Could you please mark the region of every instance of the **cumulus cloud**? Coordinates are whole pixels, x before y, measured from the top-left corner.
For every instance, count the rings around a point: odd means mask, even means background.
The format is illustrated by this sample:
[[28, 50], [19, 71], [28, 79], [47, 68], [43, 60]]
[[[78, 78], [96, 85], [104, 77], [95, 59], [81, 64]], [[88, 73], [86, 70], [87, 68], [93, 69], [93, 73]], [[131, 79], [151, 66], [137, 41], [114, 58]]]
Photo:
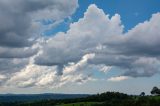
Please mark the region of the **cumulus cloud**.
[[62, 71], [66, 74], [67, 73], [73, 72], [85, 67], [87, 65], [87, 61], [90, 59], [94, 58], [95, 54], [87, 54], [83, 56], [81, 60], [77, 63], [75, 64], [76, 63], [72, 63], [68, 66], [64, 67], [64, 71]]
[[19, 59], [15, 58], [11, 59], [6, 58], [8, 59], [3, 58], [1, 59], [0, 60], [0, 73], [3, 74], [9, 74], [10, 75], [12, 73], [19, 71], [26, 66], [29, 62], [29, 60], [25, 58], [23, 59]]
[[[56, 22], [64, 19], [72, 15], [75, 11], [78, 6], [78, 1], [76, 0], [45, 0], [47, 1], [39, 0], [10, 0], [1, 0], [0, 3], [0, 20], [1, 24], [0, 29], [0, 37], [1, 35], [0, 44], [0, 61], [2, 60], [5, 62], [0, 62], [0, 72], [6, 70], [8, 73], [9, 68], [22, 67], [18, 64], [14, 66], [13, 60], [15, 60], [15, 58], [22, 58], [20, 61], [23, 60], [21, 61], [25, 60], [23, 58], [28, 58], [34, 55], [39, 51], [37, 47], [35, 47], [36, 43], [39, 42], [37, 39], [39, 39], [41, 30], [39, 32], [40, 25], [38, 21], [47, 20], [51, 20], [54, 22], [51, 24], [58, 23]], [[19, 71], [19, 68], [15, 70]], [[23, 68], [24, 65], [21, 64]]]
[[12, 85], [20, 87], [26, 87], [38, 85], [45, 85], [51, 83], [53, 83], [55, 76], [56, 78], [55, 73], [55, 67], [51, 67], [39, 66], [32, 64], [30, 64], [28, 65], [19, 72], [13, 73], [13, 77], [9, 78], [9, 81], [8, 79], [7, 84], [12, 86]]
[[30, 47], [20, 48], [14, 48], [0, 47], [0, 58], [25, 58], [30, 57], [34, 55], [38, 52], [38, 48], [30, 48], [32, 47], [28, 48]]
[[[110, 19], [109, 20], [109, 16], [104, 14], [103, 10], [99, 9], [98, 9], [96, 5], [90, 5], [85, 13], [83, 18], [79, 19], [79, 21], [71, 24], [70, 27], [70, 29], [65, 33], [61, 32], [47, 40], [45, 45], [43, 47], [43, 54], [36, 58], [36, 64], [43, 65], [64, 65], [69, 63], [67, 62], [75, 62], [79, 61], [81, 57], [85, 55], [85, 54], [98, 52], [96, 48], [97, 48], [98, 45], [102, 44], [109, 39], [106, 39], [116, 35], [121, 35], [122, 31], [123, 31], [123, 27], [121, 24], [120, 20], [120, 16], [117, 14]], [[96, 22], [96, 26], [95, 24]]]
[[13, 0], [15, 1], [9, 0], [1, 0], [0, 3], [0, 20], [1, 24], [0, 29], [0, 33], [1, 37], [0, 42], [0, 58], [16, 58], [18, 57], [22, 58], [31, 56], [35, 54], [36, 54], [36, 50], [35, 50], [28, 48], [28, 51], [25, 47], [31, 47], [36, 42], [36, 38], [40, 36], [39, 33], [40, 33], [38, 29], [36, 28], [40, 27], [39, 23], [36, 21], [40, 21], [49, 19], [54, 21], [53, 23], [64, 19], [72, 15], [75, 11], [78, 6], [78, 1], [76, 0], [45, 0], [47, 1], [39, 0]]
[[160, 13], [153, 14], [150, 20], [144, 22], [137, 25], [126, 33], [123, 33], [123, 25], [121, 24], [120, 15], [116, 14], [110, 18], [103, 11], [93, 4], [94, 5], [90, 5], [85, 13], [83, 18], [79, 19], [79, 21], [71, 24], [69, 30], [65, 33], [61, 32], [53, 37], [48, 39], [43, 47], [43, 53], [35, 58], [35, 63], [41, 65], [56, 65], [63, 68], [67, 64], [71, 62], [75, 62], [79, 61], [82, 56], [89, 53], [94, 53], [96, 58], [89, 60], [89, 64], [100, 66], [98, 65], [104, 65], [107, 66], [100, 69], [102, 71], [108, 70], [112, 66], [118, 67], [126, 71], [122, 75], [134, 77], [148, 77], [160, 72], [159, 68], [159, 48], [158, 50], [159, 43], [158, 39], [160, 35], [159, 31], [160, 27], [159, 21]]
[[[79, 83], [84, 83], [84, 82], [89, 80], [93, 80], [90, 76], [85, 73], [85, 75], [82, 70], [84, 70], [87, 64], [87, 61], [90, 59], [94, 58], [94, 54], [86, 54], [86, 55], [82, 57], [82, 58], [79, 62], [75, 64], [71, 64], [65, 67], [64, 68], [63, 75], [57, 75], [57, 67], [55, 66], [41, 66], [33, 64], [30, 64], [28, 65], [19, 72], [13, 73], [11, 78], [8, 77], [8, 79], [6, 83], [9, 86], [26, 87], [38, 86], [39, 87], [44, 87], [48, 86], [52, 88], [58, 87], [68, 83], [74, 82]], [[5, 78], [2, 76], [0, 76], [0, 79]]]
[[29, 45], [28, 42], [29, 44], [28, 38], [34, 35], [29, 32], [32, 24], [32, 22], [37, 21], [35, 20], [51, 19], [55, 21], [68, 17], [75, 12], [76, 8], [78, 7], [77, 0], [73, 0], [69, 2], [70, 1], [64, 0], [60, 0], [62, 1], [56, 0], [45, 0], [47, 1], [39, 0], [14, 0], [16, 1], [8, 0], [1, 0], [0, 3], [0, 20], [2, 23], [1, 22], [0, 33], [2, 38], [3, 36], [3, 39], [1, 39], [0, 44], [2, 46], [25, 46]]
[[[159, 45], [158, 39], [160, 35], [158, 30], [160, 26], [159, 21], [160, 13], [153, 14], [150, 20], [143, 23], [138, 24], [132, 29], [126, 33], [123, 33], [123, 25], [121, 24], [120, 15], [116, 14], [110, 18], [103, 11], [93, 4], [94, 5], [90, 5], [85, 13], [83, 18], [79, 19], [79, 21], [71, 24], [69, 30], [65, 33], [61, 32], [53, 37], [48, 39], [43, 47], [43, 53], [35, 58], [35, 63], [41, 65], [56, 65], [63, 68], [67, 64], [71, 62], [75, 62], [79, 61], [82, 56], [89, 53], [95, 53], [95, 58], [89, 61], [89, 64], [100, 65], [104, 64], [106, 67], [101, 69], [104, 70], [109, 68], [113, 66], [121, 68], [127, 71], [121, 75], [126, 75], [134, 77], [146, 77], [151, 76], [159, 72], [158, 65], [159, 67], [159, 57], [158, 53], [157, 53], [159, 49], [157, 49]], [[143, 59], [147, 60], [137, 64], [138, 61]]]
[[159, 66], [160, 68], [160, 63], [159, 59], [158, 59], [154, 57], [139, 57], [138, 59], [133, 62], [131, 66], [124, 74], [125, 75], [135, 77], [145, 77], [143, 76], [148, 77], [150, 77], [157, 73], [159, 74], [160, 73]]
[[[39, 35], [45, 30], [45, 29], [42, 22], [43, 21], [51, 20], [50, 26], [55, 26], [61, 22], [66, 18], [69, 18], [75, 11], [78, 7], [78, 0], [45, 0], [47, 1], [39, 0], [13, 0], [15, 1], [9, 0], [1, 0], [0, 3], [0, 20], [1, 24], [0, 29], [0, 37], [1, 35], [0, 44], [0, 74], [2, 74], [2, 76], [6, 76], [6, 80], [2, 81], [5, 82], [11, 78], [15, 75], [19, 75], [22, 70], [24, 71], [26, 67], [29, 67], [28, 64], [30, 65], [30, 61], [34, 61], [34, 59], [33, 59], [35, 55], [39, 54], [40, 50], [40, 45], [41, 41], [39, 40], [44, 38]], [[33, 83], [35, 81], [30, 79], [24, 81], [24, 83], [22, 79], [20, 86], [26, 86]], [[34, 75], [34, 71], [30, 71], [33, 72]], [[14, 82], [17, 83], [18, 85], [18, 82]]]
[[[112, 77], [107, 80], [112, 81], [120, 81], [125, 80], [131, 77], [150, 77], [156, 74], [160, 73], [159, 66], [160, 68], [160, 51], [158, 48], [160, 44], [158, 40], [160, 37], [160, 13], [153, 14], [150, 20], [138, 24], [128, 32], [124, 33], [120, 15], [116, 14], [110, 17], [110, 16], [105, 14], [102, 9], [99, 9], [96, 5], [92, 4], [88, 8], [86, 12], [84, 13], [84, 17], [79, 19], [77, 22], [71, 23], [69, 29], [66, 33], [60, 32], [53, 36], [43, 39], [43, 42], [37, 40], [32, 46], [37, 44], [40, 45], [32, 48], [31, 45], [29, 50], [22, 48], [26, 54], [20, 55], [20, 50], [16, 48], [12, 49], [18, 52], [13, 54], [9, 49], [4, 46], [5, 42], [1, 48], [2, 50], [0, 53], [1, 58], [5, 53], [5, 58], [21, 57], [30, 57], [27, 61], [29, 63], [24, 66], [19, 68], [20, 71], [15, 72], [10, 75], [4, 74], [7, 78], [6, 84], [12, 86], [26, 87], [37, 86], [42, 87], [47, 86], [58, 87], [68, 83], [81, 83], [85, 82], [89, 80], [95, 80], [92, 76], [92, 71], [88, 71], [94, 68], [98, 68], [102, 72], [108, 72], [112, 67], [116, 67], [123, 70], [121, 74], [116, 77]], [[66, 9], [63, 1], [53, 0], [54, 2], [48, 0], [48, 2], [41, 2], [41, 4], [35, 6], [34, 11], [30, 10], [33, 8], [24, 8], [24, 5], [22, 10], [26, 10], [29, 18], [31, 13], [34, 17], [38, 16], [39, 19], [43, 19], [45, 15], [50, 11], [56, 14], [57, 10], [55, 9], [63, 10], [67, 10], [68, 15], [64, 14], [63, 15], [64, 11], [60, 12], [60, 16], [53, 16], [54, 20], [58, 20], [72, 14], [75, 11], [66, 6]], [[28, 3], [37, 3], [37, 0], [33, 1], [25, 1]], [[52, 14], [50, 14], [45, 17], [48, 18], [52, 17]], [[72, 6], [76, 8], [78, 6], [71, 3]], [[11, 60], [9, 61], [13, 64], [13, 67], [15, 63]], [[40, 7], [44, 7], [42, 11], [41, 10]], [[19, 10], [15, 10], [15, 11], [19, 13]], [[2, 2], [7, 3], [7, 0]], [[37, 54], [31, 57], [32, 54]], [[59, 6], [55, 6], [56, 3]], [[40, 13], [43, 14], [41, 17]]]

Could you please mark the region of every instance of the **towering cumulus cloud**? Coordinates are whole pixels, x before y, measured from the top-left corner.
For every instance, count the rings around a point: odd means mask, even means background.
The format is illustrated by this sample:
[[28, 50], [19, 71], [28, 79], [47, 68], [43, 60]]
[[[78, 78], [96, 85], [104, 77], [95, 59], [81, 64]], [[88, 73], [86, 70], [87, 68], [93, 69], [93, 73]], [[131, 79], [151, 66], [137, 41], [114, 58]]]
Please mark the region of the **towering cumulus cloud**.
[[[45, 1], [33, 0], [24, 1], [18, 0], [13, 1], [5, 0], [1, 0], [0, 7], [0, 20], [4, 23], [0, 28], [0, 32], [2, 39], [0, 39], [0, 84], [8, 86], [29, 87], [33, 86], [48, 87], [59, 87], [67, 83], [80, 83], [80, 84], [89, 80], [99, 80], [92, 77], [92, 68], [98, 68], [98, 71], [107, 72], [108, 70], [112, 71], [112, 67], [116, 67], [124, 70], [121, 74], [111, 78], [107, 81], [118, 81], [125, 80], [131, 77], [135, 78], [138, 77], [149, 77], [160, 73], [160, 41], [159, 43], [160, 35], [160, 13], [153, 14], [150, 20], [140, 23], [126, 33], [124, 33], [120, 15], [116, 14], [110, 18], [105, 13], [94, 4], [90, 5], [84, 14], [84, 17], [79, 19], [77, 22], [71, 23], [68, 32], [59, 32], [53, 36], [50, 36], [46, 39], [37, 35], [35, 31], [37, 31], [35, 25], [36, 20], [51, 19], [55, 21], [63, 20], [73, 14], [78, 5], [76, 0], [71, 0], [74, 2], [66, 2], [69, 0], [49, 0]], [[9, 71], [13, 66], [15, 71]], [[8, 63], [7, 68], [2, 64]]]
[[43, 53], [35, 58], [36, 64], [43, 65], [56, 65], [62, 67], [70, 62], [76, 62], [84, 55], [88, 53], [95, 53], [95, 58], [89, 61], [90, 64], [97, 65], [104, 64], [107, 66], [116, 66], [127, 71], [121, 75], [135, 77], [151, 76], [159, 72], [159, 52], [158, 46], [160, 45], [158, 39], [160, 36], [158, 29], [160, 29], [159, 19], [160, 13], [153, 14], [150, 20], [143, 23], [141, 23], [136, 26], [131, 30], [126, 33], [123, 33], [123, 26], [121, 23], [120, 16], [117, 14], [110, 18], [109, 20], [109, 16], [104, 14], [103, 10], [97, 8], [96, 5], [90, 5], [85, 13], [83, 18], [79, 19], [79, 21], [71, 24], [69, 30], [65, 33], [59, 33], [55, 36], [49, 39], [43, 48]]

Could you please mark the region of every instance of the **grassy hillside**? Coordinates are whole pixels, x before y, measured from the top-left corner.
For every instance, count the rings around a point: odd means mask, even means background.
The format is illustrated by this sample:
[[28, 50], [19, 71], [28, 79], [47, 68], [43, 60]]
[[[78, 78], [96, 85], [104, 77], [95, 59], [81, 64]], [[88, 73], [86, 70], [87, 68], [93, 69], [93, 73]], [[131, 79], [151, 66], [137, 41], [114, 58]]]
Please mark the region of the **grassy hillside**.
[[103, 102], [84, 102], [72, 103], [66, 104], [56, 105], [59, 106], [160, 106], [160, 96], [144, 96], [146, 97], [132, 96], [134, 97], [130, 97], [127, 99], [121, 100], [115, 99], [109, 100], [111, 101], [107, 100]]
[[75, 103], [61, 104], [56, 106], [89, 106], [96, 105], [103, 104], [103, 102], [77, 102], [79, 103]]

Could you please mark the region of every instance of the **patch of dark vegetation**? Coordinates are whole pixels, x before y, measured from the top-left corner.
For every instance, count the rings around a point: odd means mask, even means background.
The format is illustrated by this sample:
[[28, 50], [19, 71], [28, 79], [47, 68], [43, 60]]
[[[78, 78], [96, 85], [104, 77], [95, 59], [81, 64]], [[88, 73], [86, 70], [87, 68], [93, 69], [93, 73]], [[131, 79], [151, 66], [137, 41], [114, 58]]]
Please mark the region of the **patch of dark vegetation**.
[[[145, 96], [145, 93], [143, 92], [138, 96], [132, 95], [128, 95], [123, 93], [115, 92], [107, 92], [100, 94], [93, 95], [86, 97], [82, 98], [66, 99], [56, 100], [48, 99], [50, 100], [45, 100], [30, 102], [8, 102], [0, 103], [0, 106], [156, 106], [160, 106], [160, 98], [158, 89], [154, 87], [151, 92], [151, 93], [155, 95]], [[78, 105], [78, 103], [79, 103], [81, 104]], [[84, 105], [87, 104], [88, 102], [88, 105]], [[77, 102], [77, 105], [76, 104]]]

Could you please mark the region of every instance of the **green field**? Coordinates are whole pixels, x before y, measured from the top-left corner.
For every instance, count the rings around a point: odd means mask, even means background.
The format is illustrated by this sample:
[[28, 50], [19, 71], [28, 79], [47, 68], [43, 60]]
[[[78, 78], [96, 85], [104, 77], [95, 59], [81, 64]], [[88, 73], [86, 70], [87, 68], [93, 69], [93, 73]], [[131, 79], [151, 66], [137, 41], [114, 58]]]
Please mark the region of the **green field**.
[[74, 103], [64, 104], [56, 105], [59, 106], [91, 106], [97, 104], [102, 104], [102, 102], [77, 102], [79, 103]]
[[[100, 104], [98, 105], [105, 103], [103, 102], [79, 102], [75, 103], [62, 104], [56, 105], [59, 106], [92, 106], [95, 105], [93, 106]], [[144, 101], [142, 102], [147, 101], [144, 103], [148, 104], [147, 103], [148, 100], [152, 101], [150, 100], [159, 101], [160, 101], [160, 96], [148, 96], [144, 97], [138, 97], [134, 98], [136, 97], [132, 98], [133, 101], [131, 102], [140, 101]], [[149, 105], [147, 105], [145, 105], [147, 106]], [[158, 104], [158, 106], [159, 106], [159, 105]]]

